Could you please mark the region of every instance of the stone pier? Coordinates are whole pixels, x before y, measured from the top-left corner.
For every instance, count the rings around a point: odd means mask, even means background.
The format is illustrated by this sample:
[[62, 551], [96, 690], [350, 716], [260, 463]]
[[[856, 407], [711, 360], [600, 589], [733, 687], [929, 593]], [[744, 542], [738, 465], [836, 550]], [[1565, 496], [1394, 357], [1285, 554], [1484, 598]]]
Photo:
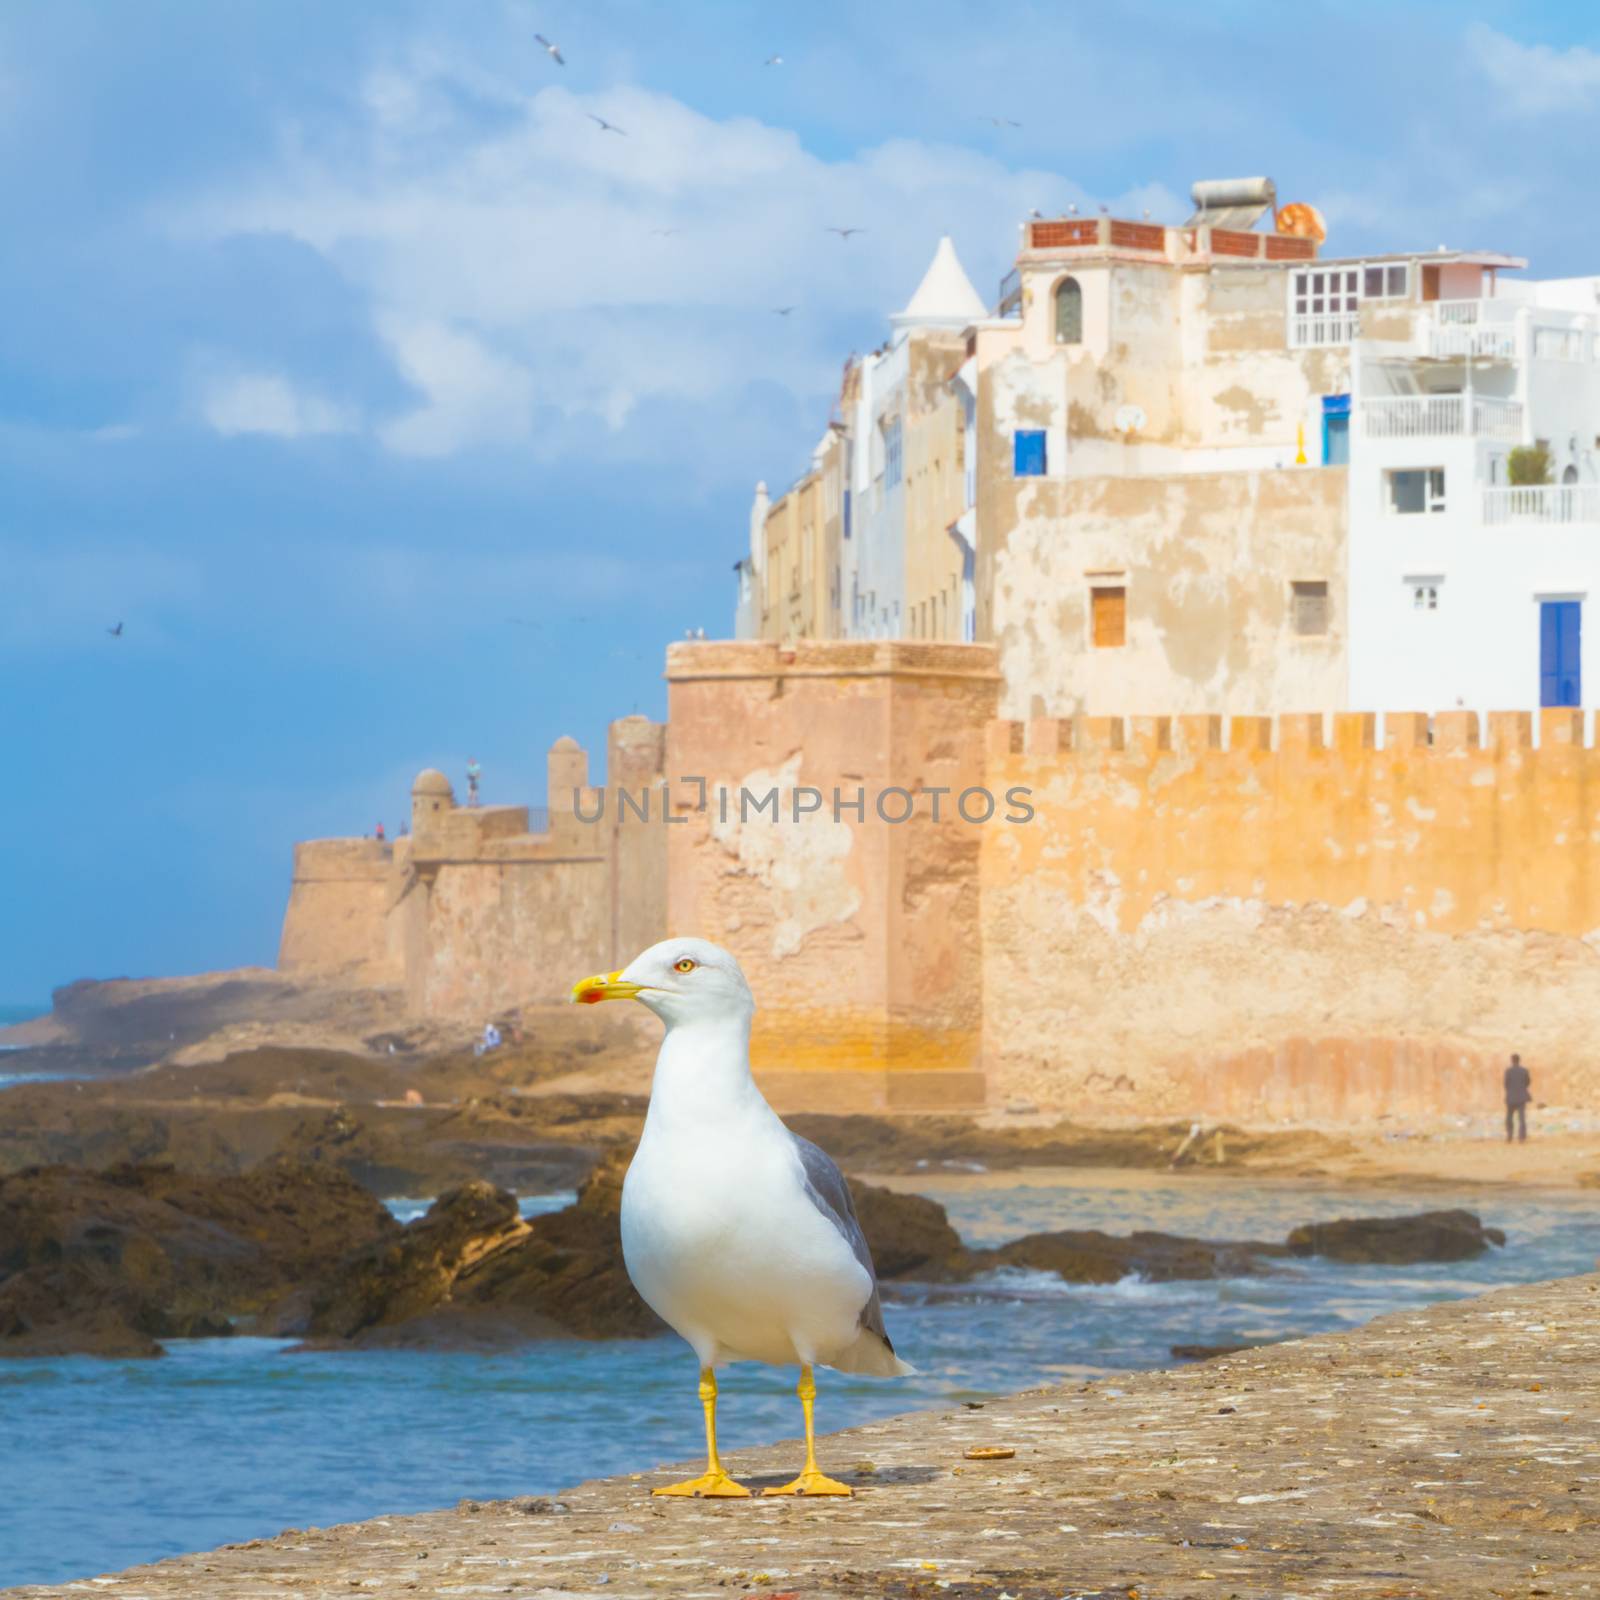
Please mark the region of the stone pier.
[[[583, 1485], [555, 1498], [463, 1505], [439, 1513], [303, 1531], [77, 1583], [4, 1591], [15, 1600], [94, 1594], [124, 1600], [256, 1600], [365, 1593], [416, 1600], [487, 1596], [761, 1596], [1016, 1600], [1250, 1600], [1600, 1596], [1600, 1275], [1498, 1291], [1470, 1300], [1388, 1315], [1353, 1333], [1310, 1339], [1171, 1371], [1028, 1391], [1008, 1399], [870, 1424], [820, 1441], [823, 1467], [857, 1486], [853, 1500], [653, 1501], [649, 1486], [682, 1475], [686, 1464]], [[796, 1443], [731, 1454], [729, 1469], [756, 1488], [792, 1477], [799, 1459]], [[692, 1395], [685, 1391], [685, 1445], [695, 1434]], [[1014, 1452], [999, 1460], [969, 1459], [983, 1449]]]

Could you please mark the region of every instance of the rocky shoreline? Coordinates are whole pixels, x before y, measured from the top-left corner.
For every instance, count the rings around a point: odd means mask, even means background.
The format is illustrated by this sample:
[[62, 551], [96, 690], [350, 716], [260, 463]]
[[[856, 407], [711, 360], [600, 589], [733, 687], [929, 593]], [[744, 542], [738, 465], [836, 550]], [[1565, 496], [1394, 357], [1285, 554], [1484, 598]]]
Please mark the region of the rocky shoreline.
[[[1455, 1600], [1464, 1596], [1548, 1596], [1571, 1600], [1600, 1595], [1600, 1276], [1499, 1290], [1470, 1300], [1389, 1314], [1354, 1332], [1281, 1344], [1183, 1369], [1033, 1390], [984, 1405], [906, 1415], [821, 1439], [821, 1459], [856, 1489], [853, 1500], [658, 1501], [648, 1488], [683, 1465], [587, 1483], [552, 1498], [462, 1503], [453, 1510], [279, 1534], [98, 1579], [4, 1590], [8, 1600], [50, 1600], [76, 1590], [154, 1600], [267, 1600], [287, 1593], [329, 1595], [361, 1591], [437, 1600], [469, 1594], [638, 1597], [680, 1594], [907, 1600], [1122, 1600], [1199, 1595], [1256, 1600], [1325, 1596], [1348, 1600]], [[798, 1446], [729, 1452], [729, 1469], [756, 1489], [792, 1476]], [[999, 1460], [970, 1460], [977, 1449], [1008, 1452]]]
[[[256, 1333], [302, 1340], [304, 1348], [494, 1348], [551, 1337], [622, 1338], [652, 1335], [661, 1325], [632, 1289], [622, 1260], [618, 1218], [630, 1148], [618, 1147], [587, 1176], [572, 1206], [528, 1220], [513, 1193], [477, 1179], [456, 1187], [406, 1226], [336, 1164], [276, 1158], [243, 1174], [203, 1176], [156, 1164], [126, 1164], [98, 1172], [62, 1166], [29, 1169], [0, 1179], [0, 1356], [160, 1356], [162, 1339]], [[1209, 1241], [1153, 1232], [1117, 1236], [1091, 1229], [1038, 1232], [986, 1250], [966, 1246], [935, 1201], [851, 1180], [855, 1203], [889, 1297], [897, 1284], [972, 1285], [1007, 1267], [1049, 1273], [1075, 1285], [1231, 1277], [1283, 1270], [1298, 1256], [1395, 1263], [1466, 1259], [1505, 1242], [1465, 1210], [1336, 1222], [1294, 1230], [1285, 1241]]]

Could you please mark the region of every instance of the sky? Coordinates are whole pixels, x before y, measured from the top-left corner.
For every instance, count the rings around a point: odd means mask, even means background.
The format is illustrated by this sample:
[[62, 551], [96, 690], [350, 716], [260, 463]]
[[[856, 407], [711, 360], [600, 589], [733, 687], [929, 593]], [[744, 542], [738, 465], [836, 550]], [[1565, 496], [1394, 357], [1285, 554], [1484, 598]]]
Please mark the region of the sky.
[[609, 719], [664, 714], [663, 648], [690, 627], [727, 635], [754, 482], [786, 487], [823, 430], [846, 356], [876, 346], [946, 232], [985, 299], [1010, 265], [1023, 217], [1076, 205], [1182, 221], [1193, 179], [1262, 173], [1325, 212], [1335, 253], [1468, 246], [1523, 254], [1540, 277], [1600, 271], [1592, 152], [1600, 143], [1600, 10], [1575, 3], [1046, 4], [911, 0], [646, 4], [591, 0], [229, 0], [7, 0], [0, 26], [0, 1002], [30, 1002], [75, 978], [159, 975], [274, 962], [295, 839], [397, 829], [418, 769], [482, 763], [486, 802], [543, 803], [544, 751], [564, 733], [601, 752]]

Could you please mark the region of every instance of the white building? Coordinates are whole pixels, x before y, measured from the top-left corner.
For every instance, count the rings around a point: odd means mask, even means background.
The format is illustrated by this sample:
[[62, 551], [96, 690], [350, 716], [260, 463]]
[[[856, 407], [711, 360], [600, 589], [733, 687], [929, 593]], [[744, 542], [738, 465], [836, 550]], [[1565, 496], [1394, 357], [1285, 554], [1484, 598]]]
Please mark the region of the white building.
[[[1600, 698], [1600, 644], [1586, 612], [1591, 597], [1600, 598], [1600, 278], [1527, 282], [1500, 276], [1526, 263], [1505, 256], [1447, 253], [1362, 264], [1363, 288], [1383, 273], [1397, 316], [1362, 313], [1362, 336], [1352, 343], [1353, 424], [1349, 437], [1350, 704], [1357, 709], [1517, 709], [1579, 705]], [[1548, 454], [1548, 484], [1513, 486], [1512, 451], [1540, 445]], [[1342, 443], [1338, 396], [1325, 401], [1324, 459], [1337, 459]], [[1327, 319], [1332, 288], [1326, 278], [1319, 315]], [[1318, 263], [1318, 275], [1342, 272], [1341, 263]]]

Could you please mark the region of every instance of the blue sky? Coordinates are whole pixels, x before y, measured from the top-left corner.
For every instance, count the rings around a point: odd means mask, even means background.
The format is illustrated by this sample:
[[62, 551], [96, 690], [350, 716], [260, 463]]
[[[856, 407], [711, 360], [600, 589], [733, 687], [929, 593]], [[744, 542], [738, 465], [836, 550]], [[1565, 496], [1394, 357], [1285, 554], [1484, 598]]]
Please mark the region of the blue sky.
[[[753, 482], [788, 483], [821, 430], [844, 356], [875, 345], [946, 231], [986, 297], [1008, 266], [1022, 216], [1074, 202], [1178, 219], [1193, 178], [1270, 172], [1283, 195], [1322, 206], [1338, 253], [1447, 244], [1520, 252], [1540, 276], [1593, 272], [1600, 22], [1584, 5], [984, 5], [947, 0], [662, 5], [468, 0], [330, 6], [323, 0], [11, 0], [0, 23], [0, 682], [0, 1000], [30, 1000], [75, 977], [193, 971], [274, 959], [293, 839], [397, 826], [415, 770], [481, 760], [488, 800], [542, 801], [543, 751], [562, 732], [600, 749], [611, 716], [665, 713], [661, 649], [688, 626], [726, 633]], [[564, 69], [543, 55], [536, 30], [563, 47]], [[842, 246], [829, 225], [868, 229]]]

